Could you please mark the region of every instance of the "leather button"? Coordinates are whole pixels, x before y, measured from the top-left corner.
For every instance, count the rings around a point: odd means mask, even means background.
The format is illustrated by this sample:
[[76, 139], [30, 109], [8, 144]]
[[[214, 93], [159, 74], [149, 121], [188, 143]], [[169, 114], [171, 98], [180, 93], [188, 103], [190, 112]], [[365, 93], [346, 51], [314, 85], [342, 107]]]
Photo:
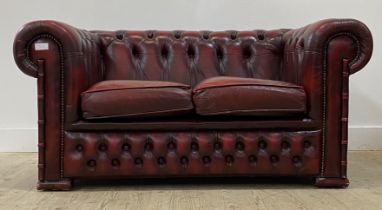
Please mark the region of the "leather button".
[[147, 142], [144, 146], [144, 150], [147, 151], [152, 151], [153, 149], [153, 144], [151, 142]]
[[112, 159], [111, 164], [113, 167], [119, 167], [120, 165], [120, 161], [117, 159]]
[[209, 32], [204, 32], [202, 36], [204, 38], [202, 39], [208, 40], [209, 38]]
[[281, 145], [282, 149], [286, 150], [290, 148], [290, 143], [286, 141], [282, 141]]
[[147, 38], [152, 39], [154, 36], [154, 32], [152, 31], [148, 31], [147, 34]]
[[176, 144], [174, 142], [170, 142], [170, 144], [169, 142], [167, 146], [168, 150], [174, 150], [176, 148]]
[[122, 146], [122, 150], [126, 152], [130, 151], [130, 145], [128, 144], [123, 144]]
[[230, 35], [231, 40], [235, 40], [237, 37], [237, 32], [232, 32]]
[[251, 154], [248, 158], [249, 163], [253, 164], [257, 162], [257, 160], [256, 156], [252, 155]]
[[227, 165], [232, 165], [234, 161], [234, 157], [232, 155], [229, 155], [225, 156], [225, 161]]
[[311, 142], [306, 140], [305, 142], [304, 140], [304, 148], [306, 149], [310, 147], [311, 147]]
[[76, 146], [76, 149], [78, 152], [82, 152], [84, 148], [83, 147], [81, 144], [79, 144]]
[[92, 159], [93, 160], [89, 160], [87, 163], [88, 166], [91, 167], [95, 167], [96, 165], [96, 161]]
[[276, 155], [271, 155], [270, 158], [271, 163], [275, 164], [276, 163], [279, 161], [279, 157]]
[[199, 147], [199, 146], [196, 142], [192, 142], [191, 145], [191, 150], [194, 151], [198, 151]]
[[242, 151], [245, 149], [245, 146], [243, 142], [237, 142], [235, 147], [236, 147], [237, 150]]
[[187, 157], [184, 156], [180, 158], [180, 161], [181, 165], [186, 166], [188, 165], [188, 161], [189, 162]]
[[174, 38], [176, 39], [180, 39], [181, 37], [181, 32], [180, 31], [176, 31], [174, 34]]
[[207, 165], [211, 163], [211, 158], [208, 156], [203, 156], [202, 160], [205, 165]]
[[117, 34], [116, 37], [118, 40], [122, 40], [124, 36], [122, 35], [124, 34]]
[[261, 149], [265, 149], [267, 146], [266, 142], [264, 140], [260, 140], [258, 143], [258, 147]]
[[294, 164], [300, 164], [301, 162], [301, 157], [299, 156], [293, 156], [292, 161]]
[[143, 160], [140, 158], [135, 158], [134, 160], [134, 164], [138, 166], [144, 165], [143, 164]]
[[158, 165], [161, 165], [162, 166], [166, 164], [166, 161], [164, 157], [159, 157], [157, 160]]
[[219, 143], [218, 141], [214, 143], [214, 150], [221, 150], [222, 149], [222, 145], [220, 141]]
[[107, 151], [107, 145], [105, 143], [101, 143], [98, 147], [99, 151], [103, 152]]

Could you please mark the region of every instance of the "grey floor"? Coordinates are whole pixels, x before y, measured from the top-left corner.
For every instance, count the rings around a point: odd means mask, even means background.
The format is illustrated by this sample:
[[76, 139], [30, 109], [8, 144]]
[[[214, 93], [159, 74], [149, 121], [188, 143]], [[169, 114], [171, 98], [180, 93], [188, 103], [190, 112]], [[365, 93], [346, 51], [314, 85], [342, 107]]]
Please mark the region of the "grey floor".
[[248, 181], [244, 180], [226, 183], [220, 181], [204, 182], [199, 181], [188, 183], [165, 181], [147, 182], [141, 181], [134, 183], [125, 182], [121, 184], [115, 182], [109, 183], [78, 183], [78, 187], [68, 192], [40, 192], [35, 189], [37, 177], [37, 153], [0, 153], [0, 209], [54, 209], [58, 210], [65, 209], [129, 209], [133, 210], [148, 209], [159, 210], [157, 209], [176, 210], [199, 209], [218, 210], [227, 209], [231, 210], [238, 209], [275, 209], [279, 210], [296, 209], [354, 209], [359, 210], [366, 209], [377, 210], [382, 209], [382, 151], [372, 151], [356, 152], [349, 152], [348, 174], [351, 183], [348, 189], [318, 189], [309, 183], [292, 180], [286, 182], [263, 180], [265, 181]]

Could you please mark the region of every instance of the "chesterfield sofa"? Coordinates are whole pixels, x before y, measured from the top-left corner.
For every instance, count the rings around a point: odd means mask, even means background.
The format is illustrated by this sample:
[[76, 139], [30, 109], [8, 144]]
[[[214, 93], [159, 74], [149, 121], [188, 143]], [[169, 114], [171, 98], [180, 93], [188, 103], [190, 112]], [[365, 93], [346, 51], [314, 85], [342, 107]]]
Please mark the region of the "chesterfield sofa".
[[99, 179], [131, 179], [185, 177], [280, 177], [310, 177], [317, 187], [347, 187], [349, 182], [346, 173], [347, 165], [349, 76], [363, 68], [368, 62], [372, 53], [372, 36], [367, 27], [361, 22], [351, 19], [327, 19], [296, 29], [236, 31], [125, 31], [88, 31], [55, 21], [37, 21], [26, 24], [18, 33], [14, 41], [14, 59], [22, 72], [38, 79], [38, 190], [67, 190], [72, 188], [73, 180]]

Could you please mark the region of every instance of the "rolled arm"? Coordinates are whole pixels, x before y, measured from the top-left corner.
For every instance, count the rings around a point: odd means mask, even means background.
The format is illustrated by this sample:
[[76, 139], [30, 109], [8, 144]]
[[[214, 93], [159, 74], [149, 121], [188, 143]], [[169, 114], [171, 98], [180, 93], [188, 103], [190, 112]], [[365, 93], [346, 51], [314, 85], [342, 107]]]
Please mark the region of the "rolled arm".
[[323, 82], [330, 77], [341, 77], [343, 59], [349, 60], [349, 72], [354, 73], [360, 70], [367, 64], [371, 57], [373, 46], [372, 36], [368, 28], [362, 23], [353, 19], [327, 19], [306, 26], [298, 29], [288, 31], [283, 36], [284, 49], [283, 68], [282, 76], [284, 80], [304, 86], [308, 96], [309, 116], [313, 119], [322, 120], [324, 103], [323, 97], [328, 97], [325, 91], [327, 84]]
[[357, 51], [355, 57], [350, 59], [350, 73], [354, 73], [360, 70], [367, 64], [371, 57], [373, 48], [373, 41], [371, 33], [365, 24], [357, 20], [351, 19], [326, 19], [295, 30], [292, 30], [286, 33], [283, 38], [285, 45], [284, 53], [299, 53], [303, 52], [308, 53], [314, 53], [325, 54], [325, 51], [332, 37], [343, 35], [347, 36], [353, 40]]
[[[14, 41], [14, 59], [21, 71], [30, 76], [34, 77], [38, 77], [38, 59], [46, 60], [45, 71], [46, 85], [45, 89], [48, 100], [56, 100], [55, 95], [59, 95], [63, 91], [65, 94], [66, 122], [72, 122], [80, 118], [79, 111], [79, 98], [81, 93], [95, 83], [103, 79], [103, 67], [100, 46], [101, 41], [99, 36], [95, 33], [84, 30], [78, 29], [74, 27], [60, 22], [48, 20], [41, 20], [28, 23], [18, 32]], [[33, 48], [35, 42], [39, 42], [39, 39], [55, 46], [49, 47], [48, 51], [39, 51]], [[50, 90], [55, 90], [64, 89], [59, 92], [50, 94]]]
[[358, 71], [366, 65], [371, 57], [373, 46], [372, 36], [368, 28], [362, 23], [356, 20], [350, 19], [330, 19], [323, 20], [299, 29], [289, 31], [283, 36], [284, 46], [284, 57], [283, 61], [284, 79], [301, 84], [307, 92], [307, 99], [308, 114], [322, 131], [321, 144], [321, 164], [320, 177], [341, 177], [338, 180], [346, 185], [347, 181], [346, 176], [346, 164], [347, 160], [346, 156], [348, 137], [348, 117], [349, 75]]
[[23, 26], [21, 30], [17, 34], [15, 38], [13, 48], [14, 58], [16, 63], [21, 70], [26, 74], [30, 76], [37, 77], [37, 62], [32, 60], [28, 56], [28, 51], [30, 50], [31, 44], [39, 35], [46, 34], [50, 35], [60, 42], [63, 47], [63, 51], [66, 56], [75, 55], [85, 56], [84, 53], [92, 53], [90, 54], [99, 53], [96, 47], [99, 43], [99, 39], [97, 35], [92, 33], [85, 30], [81, 30], [66, 24], [60, 22], [47, 20], [42, 20], [38, 21], [31, 22]]

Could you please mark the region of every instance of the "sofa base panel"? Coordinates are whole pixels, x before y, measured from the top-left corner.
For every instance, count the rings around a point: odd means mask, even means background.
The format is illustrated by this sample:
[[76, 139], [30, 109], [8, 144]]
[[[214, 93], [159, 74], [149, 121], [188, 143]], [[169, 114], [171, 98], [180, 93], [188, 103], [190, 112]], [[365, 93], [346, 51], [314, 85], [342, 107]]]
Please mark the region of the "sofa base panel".
[[347, 178], [335, 177], [317, 177], [315, 181], [315, 186], [322, 188], [347, 188], [349, 184], [349, 180]]
[[55, 181], [39, 181], [37, 185], [37, 189], [40, 190], [49, 190], [60, 191], [71, 190], [72, 188], [72, 180], [70, 179], [61, 179], [63, 180]]

